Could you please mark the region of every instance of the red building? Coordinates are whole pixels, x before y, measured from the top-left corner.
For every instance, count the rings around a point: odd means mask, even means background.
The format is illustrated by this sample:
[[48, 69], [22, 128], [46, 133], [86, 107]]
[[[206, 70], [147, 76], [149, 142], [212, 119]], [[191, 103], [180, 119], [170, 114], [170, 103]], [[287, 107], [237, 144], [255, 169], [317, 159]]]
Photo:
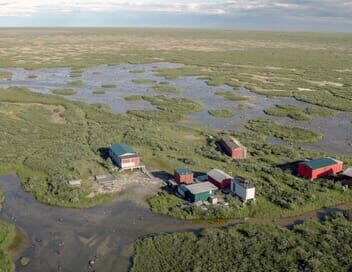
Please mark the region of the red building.
[[298, 167], [298, 175], [308, 179], [314, 180], [315, 179], [327, 176], [338, 173], [343, 171], [343, 162], [332, 158], [320, 158], [322, 159], [318, 159], [305, 162], [299, 164]]
[[212, 169], [207, 173], [209, 182], [213, 183], [214, 185], [220, 189], [230, 189], [231, 185], [231, 180], [232, 182], [233, 177], [218, 169]]
[[226, 136], [227, 137], [223, 137], [220, 141], [220, 144], [223, 149], [227, 155], [234, 159], [246, 159], [247, 155], [247, 149], [236, 139], [232, 137]]
[[176, 169], [174, 172], [174, 177], [175, 181], [179, 184], [192, 184], [193, 182], [194, 176], [193, 178], [193, 173], [191, 170], [187, 169]]

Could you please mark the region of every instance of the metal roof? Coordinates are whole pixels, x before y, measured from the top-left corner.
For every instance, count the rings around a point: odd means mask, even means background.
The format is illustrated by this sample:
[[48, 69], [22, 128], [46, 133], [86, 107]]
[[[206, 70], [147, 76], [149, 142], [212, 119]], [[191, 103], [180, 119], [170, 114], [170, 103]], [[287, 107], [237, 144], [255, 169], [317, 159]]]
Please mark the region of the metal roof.
[[339, 163], [339, 161], [335, 159], [331, 158], [322, 158], [314, 160], [313, 160], [301, 163], [304, 164], [310, 168], [313, 169], [317, 169], [329, 166], [334, 165], [338, 163]]
[[352, 167], [348, 168], [343, 172], [344, 177], [345, 176], [350, 177], [352, 178]]
[[235, 180], [235, 184], [237, 184], [243, 188], [246, 189], [251, 189], [256, 187], [250, 182], [251, 181], [245, 179], [241, 177], [235, 177], [234, 182]]
[[225, 179], [232, 179], [233, 177], [222, 171], [218, 169], [214, 169], [210, 170], [207, 174], [209, 176], [218, 181], [221, 181]]
[[185, 175], [194, 173], [191, 171], [193, 170], [186, 169], [175, 169], [175, 173], [179, 174], [180, 175]]
[[234, 149], [239, 148], [244, 146], [236, 139], [230, 136], [224, 136], [222, 139], [225, 143], [227, 145], [232, 149]]
[[185, 185], [185, 186], [188, 190], [188, 191], [194, 195], [195, 194], [217, 190], [217, 187], [211, 183], [209, 182], [203, 182], [201, 183], [196, 183], [189, 185]]
[[117, 156], [132, 155], [136, 154], [136, 153], [129, 145], [125, 144], [112, 144], [111, 147], [112, 152]]

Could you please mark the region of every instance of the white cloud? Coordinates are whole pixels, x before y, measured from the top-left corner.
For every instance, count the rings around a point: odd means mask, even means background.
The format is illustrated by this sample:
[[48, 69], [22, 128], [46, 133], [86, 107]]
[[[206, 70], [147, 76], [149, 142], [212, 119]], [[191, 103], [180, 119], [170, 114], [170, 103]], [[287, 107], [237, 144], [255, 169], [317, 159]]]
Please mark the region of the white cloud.
[[54, 10], [57, 12], [82, 11], [114, 11], [118, 10], [135, 11], [148, 11], [171, 12], [183, 12], [206, 13], [213, 13], [218, 14], [226, 12], [222, 7], [224, 2], [222, 1], [208, 1], [205, 4], [204, 1], [195, 1], [191, 2], [184, 0], [173, 2], [145, 0], [128, 1], [122, 0], [107, 0], [103, 1], [91, 0], [59, 0], [50, 2], [46, 0], [15, 0], [13, 1], [7, 0], [0, 1], [0, 16], [30, 15], [41, 10]]

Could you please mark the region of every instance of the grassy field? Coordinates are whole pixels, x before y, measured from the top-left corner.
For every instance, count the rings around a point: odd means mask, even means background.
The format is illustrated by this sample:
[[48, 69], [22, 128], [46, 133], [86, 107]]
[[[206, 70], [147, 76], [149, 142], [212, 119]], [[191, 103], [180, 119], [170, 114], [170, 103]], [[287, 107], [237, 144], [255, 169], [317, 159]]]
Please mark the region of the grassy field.
[[336, 271], [340, 272], [351, 271], [352, 261], [349, 257], [352, 253], [352, 210], [343, 213], [339, 212], [330, 217], [326, 217], [322, 222], [310, 221], [295, 226], [291, 229], [286, 229], [271, 225], [249, 224], [241, 224], [225, 229], [206, 229], [198, 233], [188, 232], [184, 233], [164, 234], [146, 238], [137, 242], [136, 246], [132, 272], [155, 271], [173, 271], [186, 272], [190, 271], [211, 272], [236, 271], [240, 272], [263, 271], [289, 271], [293, 272], [310, 271]]

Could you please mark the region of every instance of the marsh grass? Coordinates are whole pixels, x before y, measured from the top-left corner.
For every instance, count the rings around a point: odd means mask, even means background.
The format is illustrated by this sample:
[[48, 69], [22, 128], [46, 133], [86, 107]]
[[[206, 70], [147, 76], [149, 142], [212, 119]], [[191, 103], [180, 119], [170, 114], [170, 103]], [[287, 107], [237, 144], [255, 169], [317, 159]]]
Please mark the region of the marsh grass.
[[233, 113], [227, 109], [215, 110], [217, 109], [210, 109], [212, 110], [208, 110], [208, 112], [211, 116], [215, 117], [226, 118], [230, 118], [234, 116], [234, 113]]
[[101, 87], [106, 89], [110, 89], [118, 87], [115, 85], [117, 84], [108, 83], [110, 84], [102, 84]]
[[68, 96], [70, 95], [74, 95], [78, 92], [76, 90], [72, 89], [52, 89], [51, 91], [53, 94], [60, 95]]
[[145, 79], [134, 79], [131, 81], [135, 84], [142, 84], [140, 85], [147, 84], [153, 84], [157, 82], [155, 80]]
[[304, 108], [299, 106], [291, 105], [275, 105], [274, 107], [264, 110], [266, 114], [275, 116], [286, 117], [299, 121], [305, 121], [309, 120], [314, 116], [320, 116], [325, 117], [330, 116], [335, 114], [335, 111], [326, 108], [316, 107], [308, 107]]
[[160, 84], [153, 87], [153, 90], [158, 93], [169, 93], [178, 94], [182, 92], [182, 89], [177, 87], [172, 86], [165, 84]]
[[82, 86], [86, 83], [82, 80], [74, 80], [69, 82], [68, 81], [68, 85], [73, 86]]
[[322, 139], [323, 137], [321, 134], [308, 130], [301, 128], [291, 126], [283, 125], [278, 122], [271, 120], [266, 119], [266, 120], [263, 119], [259, 120], [251, 120], [246, 124], [246, 128], [259, 133], [269, 136], [276, 137], [285, 141], [289, 143], [313, 143], [318, 141]]
[[0, 80], [11, 80], [13, 75], [11, 72], [5, 71], [0, 71]]
[[220, 96], [222, 96], [225, 100], [234, 101], [243, 101], [247, 100], [247, 98], [242, 96], [237, 95], [235, 92], [231, 91], [218, 91], [214, 94]]

